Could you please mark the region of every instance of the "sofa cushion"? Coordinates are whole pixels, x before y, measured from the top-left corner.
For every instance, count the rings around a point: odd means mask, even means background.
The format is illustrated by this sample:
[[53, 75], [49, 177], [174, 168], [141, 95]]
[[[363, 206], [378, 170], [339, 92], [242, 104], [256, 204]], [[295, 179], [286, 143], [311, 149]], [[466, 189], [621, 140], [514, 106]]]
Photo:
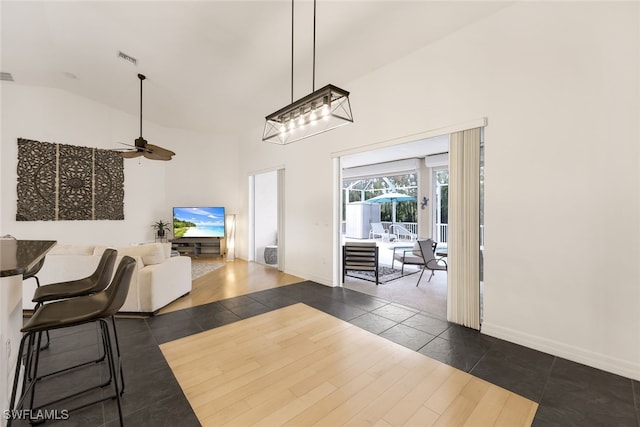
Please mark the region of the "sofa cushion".
[[165, 250], [161, 243], [151, 243], [149, 244], [145, 244], [118, 248], [118, 255], [127, 255], [133, 257], [137, 256], [141, 258], [144, 265], [153, 265], [162, 263], [166, 259], [165, 254]]
[[99, 256], [101, 257], [106, 249], [109, 247], [107, 246], [102, 245], [98, 245], [94, 247], [93, 256]]
[[93, 255], [94, 249], [94, 245], [81, 245], [61, 244], [57, 244], [49, 251], [48, 255]]
[[171, 257], [172, 246], [171, 243], [167, 242], [165, 243], [160, 243], [161, 246], [162, 244], [165, 259], [167, 259]]

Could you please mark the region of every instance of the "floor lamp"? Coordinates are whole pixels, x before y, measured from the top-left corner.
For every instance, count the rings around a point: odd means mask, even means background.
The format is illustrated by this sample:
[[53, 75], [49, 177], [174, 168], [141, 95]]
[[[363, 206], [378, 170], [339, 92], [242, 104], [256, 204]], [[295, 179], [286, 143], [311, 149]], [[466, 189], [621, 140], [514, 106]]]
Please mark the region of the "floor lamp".
[[227, 258], [226, 256], [227, 261], [231, 261], [235, 259], [235, 214], [230, 214], [226, 216], [226, 231], [227, 253]]

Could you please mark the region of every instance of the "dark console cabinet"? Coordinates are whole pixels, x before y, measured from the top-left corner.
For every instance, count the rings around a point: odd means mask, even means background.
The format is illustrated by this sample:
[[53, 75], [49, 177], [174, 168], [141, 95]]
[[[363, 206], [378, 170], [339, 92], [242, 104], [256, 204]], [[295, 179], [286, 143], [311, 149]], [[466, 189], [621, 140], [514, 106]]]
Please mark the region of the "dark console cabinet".
[[172, 249], [177, 251], [182, 255], [197, 257], [200, 256], [221, 256], [221, 238], [179, 238], [172, 240]]

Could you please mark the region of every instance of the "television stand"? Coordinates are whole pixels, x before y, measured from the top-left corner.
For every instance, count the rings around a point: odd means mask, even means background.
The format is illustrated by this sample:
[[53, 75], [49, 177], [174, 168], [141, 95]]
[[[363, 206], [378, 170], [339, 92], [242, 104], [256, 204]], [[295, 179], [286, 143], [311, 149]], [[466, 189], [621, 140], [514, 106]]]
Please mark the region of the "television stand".
[[178, 251], [182, 255], [194, 257], [205, 256], [222, 256], [220, 238], [213, 237], [211, 238], [179, 238], [171, 241], [172, 249]]

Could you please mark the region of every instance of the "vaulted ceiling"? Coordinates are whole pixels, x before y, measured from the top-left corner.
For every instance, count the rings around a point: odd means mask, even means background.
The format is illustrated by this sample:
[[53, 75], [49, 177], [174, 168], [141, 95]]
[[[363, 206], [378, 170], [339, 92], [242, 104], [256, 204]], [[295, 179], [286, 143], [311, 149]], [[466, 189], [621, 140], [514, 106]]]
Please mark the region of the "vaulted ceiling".
[[[291, 1], [69, 1], [4, 1], [0, 3], [1, 25], [1, 71], [12, 75], [16, 84], [32, 85], [59, 88], [135, 115], [139, 107], [139, 73], [146, 74], [144, 118], [169, 127], [221, 133], [234, 133], [263, 125], [264, 116], [291, 102]], [[349, 82], [477, 21], [507, 6], [506, 2], [408, 1], [338, 1], [318, 0], [317, 7], [316, 51], [316, 89], [330, 82], [349, 91]], [[309, 0], [295, 1], [294, 99], [308, 94], [312, 89], [313, 2]], [[137, 59], [137, 66], [118, 57], [119, 51]]]

